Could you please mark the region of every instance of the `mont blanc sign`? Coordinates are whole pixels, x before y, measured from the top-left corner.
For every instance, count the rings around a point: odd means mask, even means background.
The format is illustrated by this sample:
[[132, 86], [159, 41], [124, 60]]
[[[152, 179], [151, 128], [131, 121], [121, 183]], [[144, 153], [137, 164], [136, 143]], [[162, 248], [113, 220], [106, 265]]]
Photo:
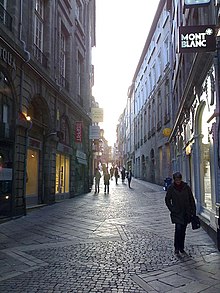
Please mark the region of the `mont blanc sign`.
[[205, 25], [201, 26], [185, 26], [179, 27], [179, 52], [182, 53], [203, 52], [208, 52], [215, 51], [216, 49], [216, 43], [215, 26], [213, 25]]

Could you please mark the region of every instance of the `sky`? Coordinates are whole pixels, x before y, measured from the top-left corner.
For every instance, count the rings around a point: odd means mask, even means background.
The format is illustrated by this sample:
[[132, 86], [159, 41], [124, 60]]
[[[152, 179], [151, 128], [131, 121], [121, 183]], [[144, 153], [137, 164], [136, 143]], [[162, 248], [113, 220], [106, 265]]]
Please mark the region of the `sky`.
[[104, 110], [104, 119], [103, 123], [99, 123], [101, 129], [104, 129], [104, 136], [108, 141], [109, 146], [113, 146], [116, 141], [116, 128], [119, 118], [126, 106], [128, 88], [130, 86], [146, 40], [159, 2], [159, 0], [149, 1], [151, 0], [96, 0], [96, 46], [93, 50], [92, 57], [92, 63], [94, 66], [95, 83], [93, 87], [93, 95], [101, 108]]

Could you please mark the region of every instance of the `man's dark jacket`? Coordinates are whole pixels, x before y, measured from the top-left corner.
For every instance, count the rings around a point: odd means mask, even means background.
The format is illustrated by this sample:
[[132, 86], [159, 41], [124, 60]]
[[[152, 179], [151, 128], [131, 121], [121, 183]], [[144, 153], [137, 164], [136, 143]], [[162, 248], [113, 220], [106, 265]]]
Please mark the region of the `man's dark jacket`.
[[171, 214], [170, 215], [172, 223], [178, 223], [183, 225], [191, 222], [191, 217], [196, 214], [196, 207], [194, 198], [191, 189], [186, 182], [182, 182], [183, 186], [180, 192], [175, 187], [174, 183], [171, 184], [168, 189], [165, 198], [165, 202]]

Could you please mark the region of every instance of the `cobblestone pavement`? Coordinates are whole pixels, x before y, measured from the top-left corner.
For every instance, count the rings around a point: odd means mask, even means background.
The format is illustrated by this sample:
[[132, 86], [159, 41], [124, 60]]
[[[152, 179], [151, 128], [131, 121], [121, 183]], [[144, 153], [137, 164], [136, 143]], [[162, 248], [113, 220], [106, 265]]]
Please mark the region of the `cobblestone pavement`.
[[186, 244], [186, 254], [178, 257], [173, 254], [173, 226], [170, 221], [169, 213], [164, 203], [165, 193], [160, 186], [134, 179], [130, 190], [127, 185], [120, 182], [117, 186], [111, 181], [110, 194], [105, 194], [101, 191], [98, 195], [91, 193], [80, 196], [52, 205], [29, 211], [27, 216], [0, 224], [0, 292], [42, 293], [47, 292], [62, 293], [75, 292], [190, 292], [220, 292], [220, 254], [209, 237], [203, 229], [192, 231], [190, 225], [187, 229]]

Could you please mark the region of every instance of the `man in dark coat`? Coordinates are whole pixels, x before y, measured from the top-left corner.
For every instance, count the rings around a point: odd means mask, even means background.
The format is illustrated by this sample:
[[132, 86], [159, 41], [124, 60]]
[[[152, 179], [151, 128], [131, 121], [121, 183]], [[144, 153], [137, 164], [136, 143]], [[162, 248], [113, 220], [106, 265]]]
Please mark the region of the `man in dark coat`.
[[187, 224], [191, 222], [192, 215], [196, 215], [196, 207], [194, 198], [191, 189], [188, 184], [182, 181], [182, 176], [180, 172], [173, 173], [174, 182], [168, 188], [165, 198], [165, 202], [170, 212], [171, 221], [175, 226], [174, 242], [175, 254], [180, 254], [178, 252], [185, 253], [184, 248], [186, 230]]

